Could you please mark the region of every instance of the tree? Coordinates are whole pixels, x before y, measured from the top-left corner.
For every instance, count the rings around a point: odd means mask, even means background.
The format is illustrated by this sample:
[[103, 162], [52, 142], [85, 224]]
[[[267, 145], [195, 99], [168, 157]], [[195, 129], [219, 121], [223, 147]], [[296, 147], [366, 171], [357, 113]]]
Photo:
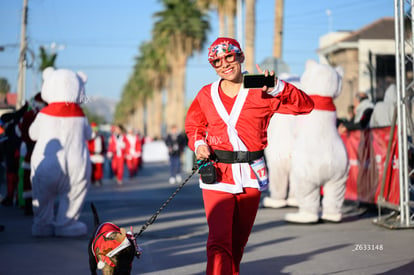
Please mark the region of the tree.
[[284, 0], [275, 0], [275, 10], [274, 27], [273, 48], [273, 57], [275, 58], [282, 59], [282, 47], [283, 31], [283, 27], [284, 5]]
[[9, 91], [10, 93], [10, 85], [7, 79], [5, 78], [0, 78], [0, 102], [5, 102], [6, 98], [6, 95]]
[[121, 100], [117, 106], [115, 114], [115, 118], [117, 122], [127, 123], [129, 125], [152, 137], [161, 137], [161, 128], [164, 122], [163, 117], [163, 112], [162, 91], [166, 84], [166, 80], [169, 74], [170, 69], [166, 57], [166, 52], [169, 48], [169, 40], [161, 38], [155, 38], [153, 41], [142, 43], [139, 49], [140, 54], [136, 59], [136, 63], [134, 67], [134, 71], [123, 91]]
[[6, 93], [10, 92], [10, 87], [11, 87], [7, 79], [5, 78], [0, 78], [0, 94], [8, 94]]
[[237, 10], [237, 0], [198, 0], [197, 3], [202, 10], [216, 10], [218, 15], [219, 21], [219, 36], [226, 36], [234, 38], [235, 36], [235, 17]]
[[162, 126], [164, 123], [164, 111], [162, 99], [162, 95], [163, 89], [166, 85], [168, 76], [170, 71], [170, 67], [167, 61], [166, 54], [169, 48], [169, 41], [162, 37], [155, 37], [152, 41], [145, 44], [141, 47], [141, 57], [138, 64], [140, 77], [142, 76], [148, 91], [145, 97], [146, 123], [147, 136], [156, 137], [161, 137], [162, 133]]
[[39, 71], [42, 72], [45, 68], [50, 67], [55, 67], [55, 62], [58, 54], [54, 53], [49, 54], [43, 46], [40, 46], [39, 49], [40, 51], [40, 55], [39, 55], [41, 63], [40, 62]]
[[255, 12], [255, 0], [246, 0], [246, 13], [245, 26], [246, 24], [245, 33], [245, 57], [246, 55], [245, 62], [245, 69], [251, 73], [253, 73], [255, 68], [255, 45], [254, 40], [255, 42], [255, 29], [256, 25]]
[[170, 111], [167, 111], [166, 117], [172, 120], [168, 123], [167, 127], [174, 123], [181, 129], [183, 129], [185, 116], [185, 91], [186, 67], [188, 58], [192, 56], [195, 51], [200, 51], [204, 45], [207, 32], [210, 28], [207, 16], [197, 5], [195, 0], [163, 0], [164, 10], [155, 14], [156, 20], [152, 36], [161, 39], [166, 39], [170, 45], [166, 54], [167, 59], [171, 69], [170, 85], [167, 88], [167, 98]]

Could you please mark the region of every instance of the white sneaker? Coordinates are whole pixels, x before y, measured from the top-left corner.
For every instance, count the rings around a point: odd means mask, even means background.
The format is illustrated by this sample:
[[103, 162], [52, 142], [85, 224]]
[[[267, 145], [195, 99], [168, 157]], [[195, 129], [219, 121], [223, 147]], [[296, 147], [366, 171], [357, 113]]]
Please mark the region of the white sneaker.
[[171, 184], [175, 184], [175, 178], [174, 177], [170, 177], [169, 180], [170, 185]]
[[176, 175], [176, 178], [175, 179], [177, 183], [181, 183], [182, 182], [182, 178], [181, 175]]
[[298, 203], [296, 198], [288, 198], [287, 201], [287, 206], [292, 207], [298, 207]]
[[266, 208], [282, 208], [287, 206], [287, 201], [282, 199], [273, 199], [269, 197], [265, 197], [263, 200], [263, 206]]
[[340, 213], [333, 214], [329, 213], [323, 213], [321, 217], [322, 220], [330, 222], [337, 223], [341, 222], [342, 218], [342, 214]]
[[305, 212], [298, 212], [296, 213], [287, 213], [285, 216], [285, 220], [289, 222], [296, 223], [308, 224], [317, 223], [319, 219], [318, 215], [316, 214], [309, 213]]

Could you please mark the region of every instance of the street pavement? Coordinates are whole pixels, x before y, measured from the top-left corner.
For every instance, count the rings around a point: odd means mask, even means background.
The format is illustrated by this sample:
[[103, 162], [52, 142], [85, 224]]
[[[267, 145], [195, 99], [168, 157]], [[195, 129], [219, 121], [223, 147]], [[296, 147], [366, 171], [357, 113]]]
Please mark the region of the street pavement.
[[[297, 210], [293, 208], [273, 209], [260, 208], [241, 265], [241, 274], [349, 274], [353, 275], [382, 274], [414, 274], [414, 229], [392, 229], [372, 223], [378, 216], [377, 210], [369, 208], [361, 208], [359, 215], [350, 215], [340, 224], [322, 223], [311, 225], [298, 225], [286, 223], [283, 218], [286, 213]], [[137, 178], [127, 180], [120, 186], [110, 179], [106, 179], [101, 187], [91, 186], [80, 220], [88, 224], [89, 236], [72, 238], [35, 238], [31, 236], [31, 217], [24, 216], [23, 210], [15, 207], [0, 207], [0, 222], [6, 229], [0, 233], [0, 275], [24, 275], [28, 274], [41, 275], [74, 275], [89, 274], [87, 246], [94, 227], [90, 202], [94, 203], [98, 211], [101, 221], [110, 221], [122, 227], [139, 232], [145, 223], [175, 191], [179, 184], [173, 185], [168, 183], [168, 164], [164, 162], [145, 163]], [[158, 216], [154, 223], [147, 228], [137, 241], [143, 250], [142, 258], [134, 260], [132, 274], [151, 275], [169, 275], [204, 274], [206, 263], [206, 251], [205, 247], [208, 231], [204, 214], [201, 193], [197, 183], [197, 175], [194, 175]], [[3, 195], [5, 186], [0, 186]]]

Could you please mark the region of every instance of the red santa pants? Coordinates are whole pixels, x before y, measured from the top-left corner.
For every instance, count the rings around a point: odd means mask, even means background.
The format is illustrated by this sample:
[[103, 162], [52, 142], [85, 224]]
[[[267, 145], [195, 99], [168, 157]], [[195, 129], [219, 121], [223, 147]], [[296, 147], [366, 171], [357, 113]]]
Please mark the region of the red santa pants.
[[129, 176], [132, 177], [136, 176], [136, 175], [138, 171], [139, 159], [137, 158], [127, 158], [126, 161], [127, 167], [129, 172]]
[[260, 190], [253, 188], [245, 188], [243, 193], [237, 194], [232, 194], [224, 192], [203, 189], [203, 197], [205, 210], [209, 229], [209, 233], [207, 243], [207, 266], [206, 275], [231, 274], [239, 274], [239, 269], [245, 246], [246, 245], [254, 223], [258, 208], [260, 199]]
[[112, 160], [111, 166], [112, 164], [112, 169], [118, 181], [122, 181], [123, 177], [124, 169], [124, 157], [114, 156]]
[[92, 180], [93, 182], [102, 180], [103, 176], [103, 163], [92, 163]]

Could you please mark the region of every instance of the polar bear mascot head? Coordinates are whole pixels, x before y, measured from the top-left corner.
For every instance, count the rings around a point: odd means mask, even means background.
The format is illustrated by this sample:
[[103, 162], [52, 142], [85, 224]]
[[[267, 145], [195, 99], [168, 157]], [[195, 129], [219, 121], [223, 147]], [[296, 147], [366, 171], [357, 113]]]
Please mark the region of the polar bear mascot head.
[[81, 72], [80, 71], [76, 73], [72, 71], [65, 69], [59, 69], [55, 70], [53, 67], [49, 67], [44, 70], [42, 75], [43, 79], [43, 82], [41, 94], [42, 97], [47, 103], [60, 102], [76, 103], [78, 104], [82, 103], [85, 99], [85, 85], [87, 81], [87, 77], [85, 73]]
[[310, 114], [298, 117], [296, 124], [296, 136], [292, 151], [290, 182], [297, 198], [299, 209], [299, 213], [290, 213], [286, 215], [286, 220], [290, 222], [307, 223], [313, 223], [319, 221], [320, 197], [320, 190], [323, 186], [322, 219], [335, 222], [341, 221], [341, 210], [344, 199], [345, 189], [349, 166], [347, 153], [343, 142], [338, 133], [336, 126], [336, 109], [333, 99], [339, 95], [341, 91], [342, 78], [344, 71], [340, 68], [336, 68], [311, 60], [306, 63], [305, 70], [301, 78], [301, 87], [314, 101], [314, 109]]
[[313, 60], [308, 60], [305, 66], [305, 70], [300, 79], [301, 86], [308, 95], [315, 95], [328, 97], [335, 98], [341, 93], [342, 83], [342, 78], [344, 74], [342, 67], [331, 68], [331, 66], [324, 64], [320, 64]]

